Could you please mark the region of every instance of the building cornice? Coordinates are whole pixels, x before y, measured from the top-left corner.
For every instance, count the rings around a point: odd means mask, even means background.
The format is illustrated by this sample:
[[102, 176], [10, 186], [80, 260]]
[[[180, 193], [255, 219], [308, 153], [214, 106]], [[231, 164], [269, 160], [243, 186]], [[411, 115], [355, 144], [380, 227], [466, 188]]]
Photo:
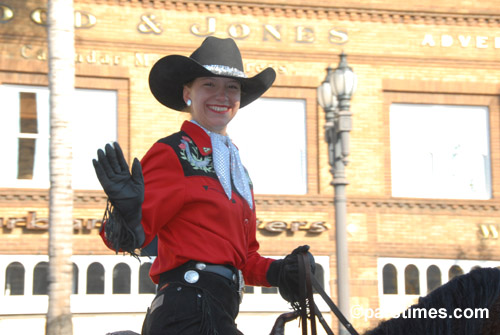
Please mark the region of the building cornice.
[[[456, 213], [473, 212], [483, 214], [500, 211], [500, 202], [496, 200], [461, 200], [439, 199], [396, 198], [386, 197], [388, 198], [364, 197], [348, 197], [347, 202], [348, 208], [351, 208], [351, 212], [362, 212], [366, 211], [377, 212], [430, 212], [434, 213], [439, 212]], [[268, 207], [278, 211], [280, 207], [287, 208], [300, 208], [301, 212], [310, 209], [326, 210], [334, 208], [334, 203], [333, 196], [324, 195], [318, 196], [287, 196], [267, 195], [265, 196], [256, 196], [256, 205], [259, 210], [266, 210]]]
[[[391, 212], [451, 212], [455, 213], [474, 212], [480, 214], [490, 214], [494, 212], [500, 212], [500, 200], [466, 200], [432, 199], [368, 197], [348, 197], [347, 204], [352, 212], [376, 211]], [[331, 211], [334, 206], [333, 196], [329, 195], [257, 195], [255, 200], [258, 211]], [[47, 207], [49, 198], [48, 190], [32, 189], [12, 189], [2, 188], [0, 192], [0, 207]], [[104, 208], [106, 201], [106, 195], [100, 191], [82, 191], [76, 190], [74, 194], [74, 206], [78, 208]]]
[[304, 18], [311, 19], [335, 21], [371, 22], [378, 23], [434, 25], [496, 27], [500, 26], [500, 14], [473, 14], [394, 10], [371, 9], [365, 8], [349, 8], [283, 4], [253, 3], [247, 2], [243, 3], [224, 1], [190, 1], [142, 0], [76, 0], [75, 3], [96, 4], [103, 4], [140, 7], [146, 8], [218, 14], [247, 15], [270, 17], [283, 17], [300, 19]]

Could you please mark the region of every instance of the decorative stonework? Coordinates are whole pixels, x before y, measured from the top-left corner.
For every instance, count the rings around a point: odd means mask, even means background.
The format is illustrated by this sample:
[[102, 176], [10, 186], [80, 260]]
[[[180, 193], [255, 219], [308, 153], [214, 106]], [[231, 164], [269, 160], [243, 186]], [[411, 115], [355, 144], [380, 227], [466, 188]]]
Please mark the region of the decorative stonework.
[[[388, 198], [377, 198], [349, 197], [346, 205], [351, 208], [351, 212], [371, 210], [369, 211], [400, 212], [416, 211], [423, 212], [472, 212], [485, 213], [500, 212], [500, 201], [488, 200], [456, 200]], [[330, 211], [334, 208], [333, 196], [327, 195], [257, 195], [255, 199], [257, 209], [263, 211], [271, 210], [276, 211], [286, 211], [292, 208], [304, 210], [313, 210]], [[47, 190], [25, 189], [0, 189], [0, 207], [8, 208], [17, 207], [47, 207], [49, 198]], [[104, 208], [106, 204], [106, 197], [104, 193], [99, 191], [74, 191], [74, 207]]]
[[[488, 213], [500, 211], [500, 202], [489, 200], [482, 201], [474, 200], [459, 200], [419, 199], [385, 198], [367, 198], [353, 197], [347, 199], [347, 205], [351, 212], [370, 210], [370, 211], [399, 212], [417, 211], [422, 212], [469, 212]], [[267, 207], [271, 207], [275, 210], [279, 210], [280, 207], [290, 207], [301, 208], [305, 210], [308, 208], [320, 208], [324, 210], [330, 210], [334, 207], [333, 196], [256, 196], [256, 207], [262, 211]]]
[[[17, 202], [23, 205], [21, 206], [41, 207], [48, 206], [49, 198], [49, 194], [47, 190], [33, 189], [0, 189], [0, 207], [15, 207]], [[104, 193], [99, 191], [74, 191], [74, 202], [76, 206], [80, 205], [100, 207], [106, 205], [106, 198]]]
[[348, 8], [317, 7], [305, 6], [295, 6], [280, 4], [269, 5], [265, 4], [243, 4], [212, 1], [208, 3], [197, 1], [138, 0], [76, 0], [75, 3], [100, 4], [116, 4], [147, 8], [194, 12], [205, 13], [214, 13], [240, 15], [269, 16], [279, 17], [317, 19], [321, 20], [375, 22], [401, 24], [443, 25], [458, 26], [483, 26], [496, 27], [500, 25], [500, 15], [461, 14], [451, 13], [413, 12]]

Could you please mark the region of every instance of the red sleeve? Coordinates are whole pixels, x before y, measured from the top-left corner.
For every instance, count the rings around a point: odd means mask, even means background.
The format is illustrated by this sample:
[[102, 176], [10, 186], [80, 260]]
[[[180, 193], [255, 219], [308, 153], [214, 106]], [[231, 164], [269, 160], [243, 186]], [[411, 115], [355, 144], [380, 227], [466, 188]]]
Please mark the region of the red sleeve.
[[142, 207], [142, 223], [146, 237], [143, 246], [148, 245], [153, 239], [161, 228], [175, 216], [184, 204], [185, 191], [184, 174], [177, 156], [171, 147], [162, 143], [156, 143], [147, 153], [141, 162], [145, 184], [145, 198]]
[[102, 225], [100, 231], [99, 230], [99, 235], [100, 235], [107, 248], [111, 249], [111, 250], [115, 251], [113, 248], [111, 244], [112, 243], [108, 241], [105, 234], [105, 226], [107, 222], [108, 221], [104, 221], [100, 224]]
[[[263, 257], [258, 253], [259, 244], [256, 238], [256, 229], [257, 225], [256, 220], [256, 215], [254, 210], [252, 217], [252, 222], [250, 222], [249, 227], [248, 237], [249, 241], [248, 250], [248, 256], [246, 264], [242, 270], [245, 280], [248, 285], [257, 286], [264, 286], [269, 287], [271, 286], [268, 282], [266, 278], [267, 271], [270, 265], [274, 260], [269, 258]], [[255, 209], [255, 202], [254, 207]]]

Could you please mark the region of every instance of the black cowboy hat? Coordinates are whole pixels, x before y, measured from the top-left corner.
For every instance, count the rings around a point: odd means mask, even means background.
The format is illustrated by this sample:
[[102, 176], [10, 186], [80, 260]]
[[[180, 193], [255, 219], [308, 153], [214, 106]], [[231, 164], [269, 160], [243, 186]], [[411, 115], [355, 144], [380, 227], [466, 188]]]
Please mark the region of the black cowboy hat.
[[149, 79], [150, 90], [156, 99], [164, 105], [175, 110], [182, 111], [187, 107], [183, 97], [183, 86], [198, 77], [228, 77], [236, 79], [241, 82], [242, 90], [240, 108], [247, 105], [261, 96], [274, 82], [277, 73], [271, 68], [267, 68], [255, 76], [250, 78], [245, 75], [241, 55], [236, 43], [231, 38], [223, 39], [212, 37], [207, 37], [198, 49], [193, 52], [190, 57], [178, 55], [170, 55], [162, 58], [155, 63], [150, 72]]

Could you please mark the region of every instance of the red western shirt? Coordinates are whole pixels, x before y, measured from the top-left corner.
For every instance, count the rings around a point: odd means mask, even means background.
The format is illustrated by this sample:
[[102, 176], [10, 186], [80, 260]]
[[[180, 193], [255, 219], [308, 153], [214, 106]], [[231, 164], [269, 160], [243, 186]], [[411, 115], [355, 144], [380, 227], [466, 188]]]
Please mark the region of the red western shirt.
[[150, 270], [151, 279], [157, 284], [161, 273], [177, 267], [188, 261], [193, 260], [216, 264], [228, 264], [242, 270], [247, 285], [270, 286], [266, 279], [266, 273], [272, 260], [261, 256], [258, 252], [259, 244], [256, 239], [256, 220], [255, 205], [253, 210], [233, 186], [231, 200], [227, 197], [216, 175], [212, 160], [212, 148], [210, 138], [204, 130], [193, 123], [185, 121], [180, 131], [160, 140], [152, 146], [141, 162], [145, 184], [145, 198], [142, 208], [142, 224], [146, 237], [143, 247], [147, 245], [158, 235], [158, 254]]

